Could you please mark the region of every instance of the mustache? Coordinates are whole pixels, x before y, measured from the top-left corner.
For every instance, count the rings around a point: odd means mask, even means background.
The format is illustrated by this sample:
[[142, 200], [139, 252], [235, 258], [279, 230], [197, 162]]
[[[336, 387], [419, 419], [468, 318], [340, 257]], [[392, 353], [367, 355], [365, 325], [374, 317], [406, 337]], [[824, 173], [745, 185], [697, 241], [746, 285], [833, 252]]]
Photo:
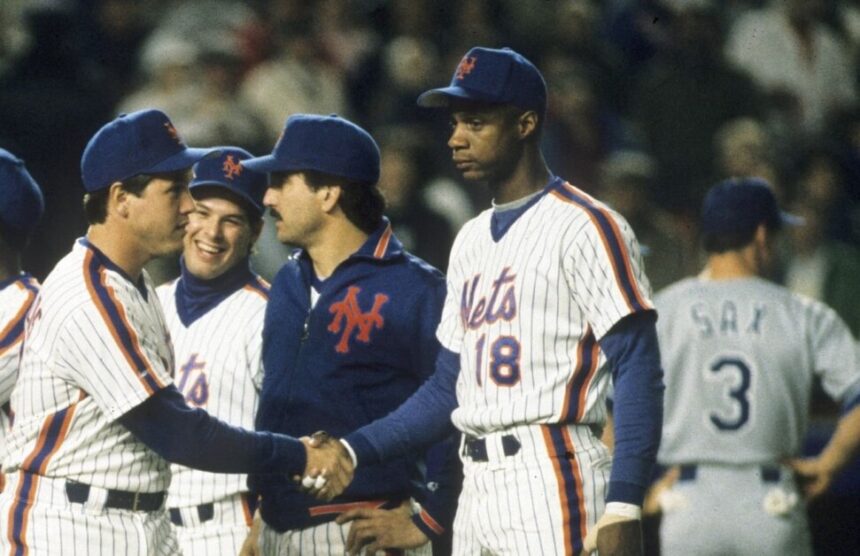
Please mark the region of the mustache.
[[271, 217], [278, 220], [282, 220], [282, 216], [277, 210], [273, 208], [269, 208], [269, 213]]

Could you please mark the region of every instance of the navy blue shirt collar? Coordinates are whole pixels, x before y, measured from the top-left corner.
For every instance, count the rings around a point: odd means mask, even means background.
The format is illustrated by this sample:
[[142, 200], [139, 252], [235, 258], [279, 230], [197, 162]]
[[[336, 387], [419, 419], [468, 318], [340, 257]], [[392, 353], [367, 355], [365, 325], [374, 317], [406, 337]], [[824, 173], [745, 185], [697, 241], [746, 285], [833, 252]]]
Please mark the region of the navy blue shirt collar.
[[500, 241], [505, 234], [518, 219], [541, 199], [555, 186], [563, 180], [555, 176], [551, 176], [547, 185], [541, 190], [537, 194], [533, 194], [527, 202], [518, 206], [516, 201], [512, 202], [517, 206], [508, 209], [501, 207], [494, 209], [491, 216], [491, 232], [493, 240], [496, 242]]
[[180, 260], [181, 275], [177, 283], [175, 294], [177, 313], [183, 325], [187, 327], [242, 287], [255, 279], [255, 275], [250, 268], [249, 258], [247, 257], [221, 275], [211, 280], [205, 280], [190, 274], [182, 256]]
[[[357, 251], [352, 254], [336, 268], [332, 275], [345, 265], [355, 260], [378, 260], [382, 261], [389, 260], [403, 255], [404, 251], [402, 244], [393, 232], [391, 224], [387, 217], [383, 217], [381, 224], [367, 239]], [[315, 275], [312, 268], [312, 263], [306, 250], [300, 249], [293, 253], [300, 263], [307, 281], [311, 282], [315, 279], [319, 280]], [[326, 280], [322, 280], [316, 285], [320, 285]]]

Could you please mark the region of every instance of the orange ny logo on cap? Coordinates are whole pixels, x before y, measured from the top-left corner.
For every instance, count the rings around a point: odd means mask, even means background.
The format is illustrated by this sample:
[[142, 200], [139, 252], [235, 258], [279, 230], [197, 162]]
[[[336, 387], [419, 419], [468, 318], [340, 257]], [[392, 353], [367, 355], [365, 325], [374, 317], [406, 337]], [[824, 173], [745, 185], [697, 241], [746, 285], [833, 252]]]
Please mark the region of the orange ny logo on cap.
[[240, 176], [243, 170], [241, 162], [235, 162], [233, 155], [228, 155], [225, 159], [223, 164], [222, 169], [226, 178], [232, 180], [234, 176]]
[[456, 79], [463, 79], [474, 69], [476, 61], [476, 57], [472, 56], [473, 57], [464, 56], [464, 57], [459, 64], [456, 71]]

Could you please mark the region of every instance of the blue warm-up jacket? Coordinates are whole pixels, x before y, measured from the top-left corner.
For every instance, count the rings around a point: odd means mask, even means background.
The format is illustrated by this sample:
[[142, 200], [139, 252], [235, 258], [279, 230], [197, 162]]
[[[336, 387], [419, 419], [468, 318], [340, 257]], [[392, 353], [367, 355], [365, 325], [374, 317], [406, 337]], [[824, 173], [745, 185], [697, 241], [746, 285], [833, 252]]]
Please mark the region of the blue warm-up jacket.
[[[445, 296], [445, 278], [439, 271], [405, 251], [385, 220], [358, 251], [338, 266], [330, 277], [316, 284], [321, 297], [311, 308], [310, 287], [315, 280], [309, 256], [299, 249], [273, 280], [263, 331], [264, 380], [256, 420], [256, 429], [301, 437], [322, 429], [339, 438], [396, 410], [433, 372], [440, 346], [435, 336]], [[430, 452], [357, 468], [354, 481], [342, 495], [325, 504], [299, 491], [287, 475], [258, 475], [248, 478], [251, 491], [261, 496], [261, 514], [266, 523], [278, 531], [303, 528], [334, 519], [348, 502], [386, 500], [393, 504], [413, 496], [420, 501], [424, 510], [413, 520], [432, 539], [452, 523], [460, 486], [460, 465], [453, 437], [431, 448]]]

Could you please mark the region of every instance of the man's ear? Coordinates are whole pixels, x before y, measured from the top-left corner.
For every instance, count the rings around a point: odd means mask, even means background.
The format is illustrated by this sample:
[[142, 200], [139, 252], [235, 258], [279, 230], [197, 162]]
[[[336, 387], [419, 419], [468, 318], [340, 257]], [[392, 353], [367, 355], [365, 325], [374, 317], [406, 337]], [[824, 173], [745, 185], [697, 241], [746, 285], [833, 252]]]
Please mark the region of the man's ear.
[[754, 240], [756, 244], [763, 247], [766, 246], [768, 241], [771, 237], [772, 233], [763, 222], [757, 226], [754, 235]]
[[518, 134], [521, 139], [525, 139], [535, 133], [538, 127], [539, 117], [536, 111], [530, 110], [520, 114], [517, 122], [518, 128]]
[[107, 203], [107, 214], [115, 213], [123, 218], [127, 217], [129, 214], [129, 204], [130, 194], [122, 186], [121, 182], [114, 182], [109, 187]]
[[332, 212], [337, 205], [343, 191], [342, 186], [336, 185], [328, 186], [319, 189], [318, 194], [320, 195], [321, 203], [321, 207], [324, 212], [328, 213]]

